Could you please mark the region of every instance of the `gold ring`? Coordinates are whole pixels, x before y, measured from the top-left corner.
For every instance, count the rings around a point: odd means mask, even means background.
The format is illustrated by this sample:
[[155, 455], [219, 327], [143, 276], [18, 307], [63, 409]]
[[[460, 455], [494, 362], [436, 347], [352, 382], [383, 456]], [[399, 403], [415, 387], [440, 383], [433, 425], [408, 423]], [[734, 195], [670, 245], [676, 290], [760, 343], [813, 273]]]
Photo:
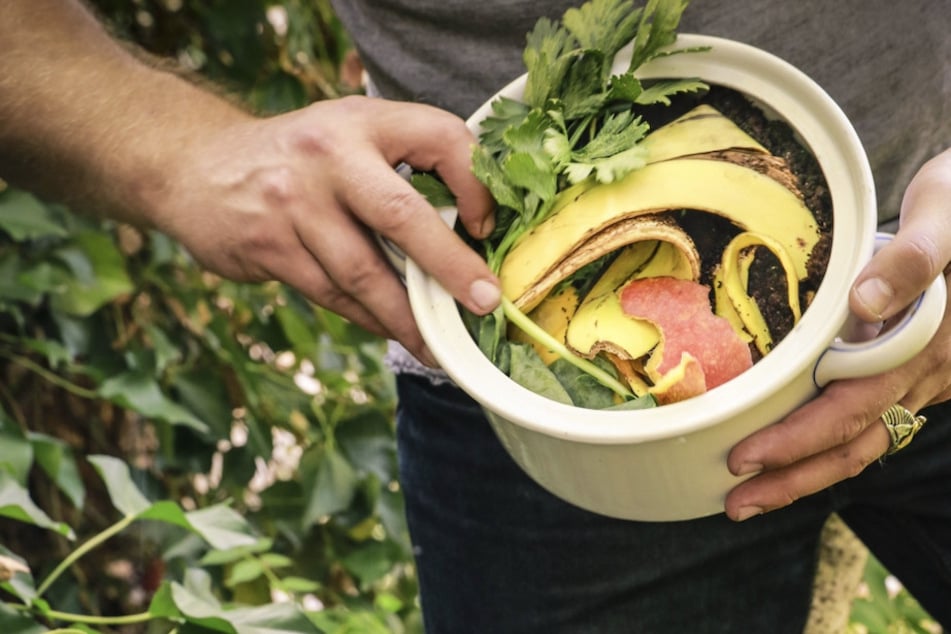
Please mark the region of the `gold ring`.
[[888, 408], [881, 417], [890, 435], [891, 443], [886, 455], [891, 455], [907, 446], [926, 422], [926, 417], [915, 415], [902, 405], [896, 403]]

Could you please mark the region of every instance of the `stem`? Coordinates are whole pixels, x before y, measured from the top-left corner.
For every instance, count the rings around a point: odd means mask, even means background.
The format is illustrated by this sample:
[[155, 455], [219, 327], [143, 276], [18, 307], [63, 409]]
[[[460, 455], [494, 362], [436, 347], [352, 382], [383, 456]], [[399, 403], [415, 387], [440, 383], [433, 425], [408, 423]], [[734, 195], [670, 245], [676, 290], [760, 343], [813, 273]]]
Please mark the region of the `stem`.
[[625, 398], [631, 398], [635, 396], [629, 389], [603, 369], [574, 353], [534, 322], [509, 300], [503, 296], [501, 302], [502, 307], [507, 319], [541, 344], [555, 352], [561, 357], [579, 369], [590, 375], [603, 385]]
[[84, 555], [104, 542], [114, 535], [120, 532], [136, 520], [137, 515], [129, 515], [119, 521], [93, 537], [75, 550], [62, 561], [37, 588], [36, 592], [38, 596], [42, 596], [50, 586], [63, 572]]
[[[139, 613], [131, 615], [108, 617], [87, 615], [68, 613], [52, 610], [44, 613], [45, 616], [51, 619], [71, 622], [96, 625], [123, 625], [141, 623], [154, 619], [156, 617], [148, 612]], [[53, 630], [61, 632], [75, 632], [79, 630], [67, 629], [65, 630]]]
[[54, 373], [46, 369], [27, 358], [4, 351], [0, 351], [0, 357], [4, 357], [11, 361], [28, 369], [54, 385], [58, 386], [75, 395], [87, 399], [99, 399], [98, 394], [94, 391], [86, 389], [67, 381]]

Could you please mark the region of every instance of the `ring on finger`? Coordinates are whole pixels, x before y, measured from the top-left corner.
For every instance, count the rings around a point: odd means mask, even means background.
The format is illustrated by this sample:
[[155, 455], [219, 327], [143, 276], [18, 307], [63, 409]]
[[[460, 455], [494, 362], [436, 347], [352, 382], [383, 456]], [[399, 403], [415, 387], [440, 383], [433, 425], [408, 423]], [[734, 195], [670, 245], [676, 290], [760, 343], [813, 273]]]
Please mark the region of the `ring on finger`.
[[894, 454], [907, 446], [926, 422], [926, 417], [914, 414], [902, 405], [896, 403], [885, 410], [881, 417], [890, 435], [890, 446], [885, 455]]

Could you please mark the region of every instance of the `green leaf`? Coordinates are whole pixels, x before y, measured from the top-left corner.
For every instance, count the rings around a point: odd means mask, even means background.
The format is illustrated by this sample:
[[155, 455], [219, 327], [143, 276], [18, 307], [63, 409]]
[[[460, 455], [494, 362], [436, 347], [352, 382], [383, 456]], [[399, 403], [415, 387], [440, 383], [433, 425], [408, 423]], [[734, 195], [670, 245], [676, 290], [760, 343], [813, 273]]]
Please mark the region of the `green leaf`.
[[222, 373], [213, 371], [212, 368], [198, 367], [188, 371], [176, 373], [171, 386], [171, 391], [175, 393], [182, 405], [192, 412], [209, 427], [213, 436], [220, 439], [229, 438], [233, 416], [231, 400]]
[[319, 630], [293, 603], [275, 603], [253, 608], [223, 609], [220, 604], [205, 593], [197, 593], [192, 589], [173, 582], [170, 587], [171, 599], [178, 611], [191, 622], [216, 631], [237, 634], [319, 634]]
[[0, 631], [18, 634], [42, 634], [50, 630], [35, 621], [31, 617], [20, 612], [14, 609], [5, 603], [0, 602]]
[[36, 462], [77, 509], [82, 509], [85, 498], [85, 489], [72, 449], [62, 440], [38, 433], [31, 433], [29, 437], [35, 456]]
[[273, 547], [273, 540], [266, 538], [260, 538], [252, 544], [241, 546], [232, 546], [226, 549], [210, 551], [203, 556], [199, 562], [203, 565], [221, 565], [235, 562], [253, 554], [265, 552], [269, 550]]
[[570, 52], [577, 46], [577, 42], [568, 30], [547, 18], [540, 18], [527, 36], [523, 59], [528, 74], [523, 99], [532, 107], [542, 107], [560, 86], [571, 61]]
[[506, 97], [499, 97], [491, 103], [492, 113], [480, 123], [480, 144], [492, 153], [498, 152], [508, 147], [503, 140], [507, 130], [522, 123], [531, 111], [528, 105], [520, 101]]
[[521, 213], [524, 209], [524, 202], [522, 196], [510, 183], [501, 165], [492, 157], [487, 149], [477, 145], [472, 153], [473, 169], [476, 176], [488, 189], [498, 204], [509, 207]]
[[594, 409], [601, 409], [610, 407], [615, 404], [615, 395], [612, 390], [604, 386], [595, 378], [564, 359], [558, 358], [548, 366], [550, 370], [567, 393], [573, 404], [579, 407]]
[[0, 470], [0, 516], [5, 517], [54, 531], [70, 539], [75, 539], [75, 535], [72, 529], [66, 524], [54, 521], [33, 502], [27, 490], [5, 471]]
[[235, 586], [255, 580], [264, 574], [265, 568], [263, 564], [257, 559], [250, 558], [236, 562], [225, 579], [225, 585], [230, 588], [234, 588]]
[[91, 455], [86, 458], [93, 466], [103, 481], [114, 507], [127, 517], [140, 515], [153, 505], [141, 492], [133, 480], [127, 463], [115, 457], [102, 455]]
[[258, 538], [253, 534], [253, 530], [246, 519], [229, 506], [223, 504], [184, 513], [190, 527], [204, 538], [210, 545], [219, 550], [241, 547], [250, 547], [258, 543]]
[[[25, 605], [31, 604], [37, 596], [34, 579], [31, 572], [16, 571], [9, 580], [0, 584], [0, 588], [16, 597]], [[0, 546], [0, 557], [9, 559], [23, 567], [29, 568], [28, 562], [24, 559], [1, 545]]]
[[68, 364], [73, 361], [73, 356], [67, 348], [59, 341], [52, 339], [41, 339], [23, 338], [18, 341], [27, 348], [45, 356], [49, 366], [54, 369]]
[[456, 202], [455, 196], [449, 188], [438, 178], [433, 174], [421, 172], [414, 172], [410, 178], [410, 182], [415, 189], [426, 198], [430, 205], [436, 208], [448, 207], [455, 206]]
[[687, 78], [683, 79], [660, 81], [651, 84], [635, 97], [636, 104], [649, 105], [659, 103], [666, 105], [671, 105], [670, 97], [678, 93], [693, 92], [701, 92], [707, 89], [708, 85], [704, 82], [698, 79]]
[[28, 476], [34, 460], [33, 446], [14, 423], [5, 423], [0, 426], [0, 470], [4, 471], [13, 477], [15, 481], [26, 487]]
[[510, 375], [513, 380], [530, 390], [555, 401], [567, 404], [572, 404], [571, 397], [552, 372], [544, 363], [530, 345], [524, 344], [509, 344], [511, 355]]
[[179, 346], [173, 343], [164, 331], [152, 324], [147, 324], [143, 326], [143, 330], [147, 336], [151, 348], [155, 354], [155, 361], [154, 370], [156, 374], [162, 374], [171, 364], [180, 362], [183, 356], [183, 353]]
[[592, 0], [579, 7], [567, 9], [563, 17], [563, 22], [582, 48], [602, 50], [609, 63], [620, 49], [628, 43], [636, 35], [642, 9], [635, 9], [631, 0]]
[[38, 271], [42, 265], [43, 270], [49, 271], [50, 266], [45, 264], [31, 268], [13, 251], [0, 254], [0, 299], [9, 300], [13, 302], [22, 302], [32, 306], [38, 305], [43, 297], [44, 290], [48, 284], [44, 283], [34, 283], [32, 276], [40, 276], [45, 280], [48, 276], [41, 275]]
[[125, 372], [104, 381], [98, 390], [100, 396], [121, 406], [135, 411], [147, 418], [156, 418], [172, 424], [182, 424], [202, 433], [208, 433], [209, 427], [188, 410], [164, 395], [154, 377], [144, 372]]
[[371, 542], [345, 556], [342, 561], [345, 568], [360, 579], [361, 583], [364, 587], [381, 578], [390, 571], [398, 558], [394, 556], [394, 549], [388, 544], [384, 542]]
[[[302, 519], [302, 526], [308, 526], [318, 519], [346, 509], [350, 506], [356, 492], [358, 481], [356, 473], [346, 458], [333, 448], [327, 448], [320, 452], [309, 452], [302, 461], [301, 476], [304, 489], [310, 492]], [[314, 469], [313, 463], [315, 459], [319, 461]]]
[[64, 237], [68, 233], [62, 222], [51, 212], [49, 208], [32, 195], [12, 188], [0, 192], [0, 229], [6, 232], [16, 241], [32, 240], [43, 237]]
[[72, 275], [64, 275], [61, 280], [63, 289], [52, 297], [52, 304], [55, 310], [78, 316], [87, 316], [108, 302], [122, 295], [130, 293], [134, 288], [125, 268], [125, 261], [110, 235], [100, 232], [85, 231], [74, 236], [74, 244], [62, 248], [57, 251], [57, 257], [66, 264]]
[[683, 13], [690, 0], [648, 0], [641, 14], [636, 36], [629, 69], [634, 70], [657, 55], [660, 48], [673, 43], [676, 39], [676, 31]]
[[283, 590], [290, 593], [307, 593], [319, 591], [321, 585], [315, 581], [300, 577], [291, 576], [280, 579], [278, 586]]
[[352, 465], [359, 470], [372, 472], [383, 482], [388, 482], [396, 478], [396, 457], [391, 420], [387, 414], [376, 409], [366, 409], [339, 423], [335, 430], [336, 443]]

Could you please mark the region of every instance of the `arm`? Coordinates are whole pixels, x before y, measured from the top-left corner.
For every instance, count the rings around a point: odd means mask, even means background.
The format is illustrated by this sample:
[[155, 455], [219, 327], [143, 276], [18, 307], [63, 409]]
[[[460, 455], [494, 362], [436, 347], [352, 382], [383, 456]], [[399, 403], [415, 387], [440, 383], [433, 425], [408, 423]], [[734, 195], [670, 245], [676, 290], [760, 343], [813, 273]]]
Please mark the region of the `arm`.
[[[817, 397], [779, 422], [742, 440], [731, 452], [727, 463], [734, 474], [760, 473], [737, 487], [726, 498], [726, 511], [735, 520], [781, 507], [857, 474], [884, 454], [890, 445], [889, 435], [879, 418], [886, 408], [898, 402], [913, 412], [951, 397], [951, 360], [947, 352], [951, 343], [951, 304], [933, 341], [916, 357], [893, 371], [877, 376], [832, 383]], [[904, 194], [901, 215], [901, 227], [895, 238], [866, 265], [853, 286], [850, 304], [853, 314], [870, 323], [894, 317], [943, 272], [951, 258], [951, 149], [928, 161], [915, 176]]]
[[482, 314], [498, 303], [497, 282], [478, 255], [467, 248], [420, 196], [391, 169], [402, 160], [421, 169], [438, 171], [459, 199], [460, 219], [477, 238], [491, 228], [491, 199], [470, 171], [469, 154], [473, 138], [459, 118], [431, 107], [357, 97], [324, 102], [276, 118], [256, 118], [214, 94], [141, 61], [111, 39], [92, 16], [75, 0], [6, 0], [0, 4], [0, 39], [6, 48], [0, 59], [0, 177], [41, 195], [142, 226], [154, 227], [181, 241], [205, 268], [239, 281], [278, 279], [294, 286], [314, 301], [381, 335], [396, 338], [424, 360], [428, 354], [409, 312], [405, 291], [368, 234], [367, 228], [386, 234], [469, 308]]

